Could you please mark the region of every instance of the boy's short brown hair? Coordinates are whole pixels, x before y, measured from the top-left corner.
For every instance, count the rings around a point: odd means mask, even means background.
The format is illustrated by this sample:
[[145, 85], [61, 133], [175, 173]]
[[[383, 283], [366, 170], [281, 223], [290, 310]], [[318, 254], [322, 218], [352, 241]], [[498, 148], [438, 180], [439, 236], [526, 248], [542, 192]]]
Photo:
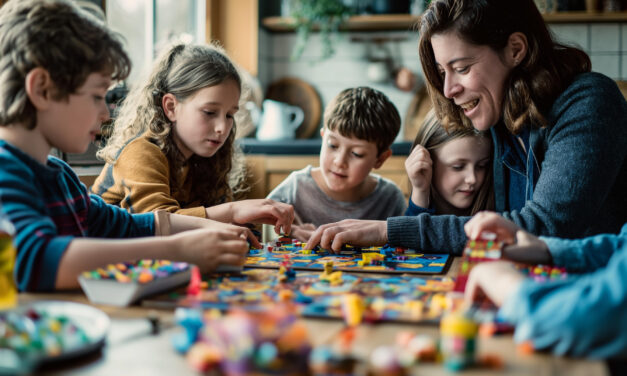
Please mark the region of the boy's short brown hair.
[[120, 80], [126, 78], [130, 72], [131, 62], [123, 48], [118, 34], [109, 30], [106, 25], [68, 0], [12, 0], [0, 8], [0, 125], [23, 123], [29, 129], [36, 127], [36, 112], [25, 91], [25, 78], [32, 69], [39, 67], [44, 68], [49, 74], [56, 90], [52, 95], [55, 100], [65, 100], [83, 84], [91, 73], [100, 72], [111, 75], [114, 80]]
[[345, 137], [353, 137], [375, 143], [379, 154], [389, 149], [400, 129], [401, 122], [399, 112], [384, 93], [369, 87], [357, 87], [343, 90], [327, 105], [324, 115], [324, 125], [327, 129], [338, 132]]

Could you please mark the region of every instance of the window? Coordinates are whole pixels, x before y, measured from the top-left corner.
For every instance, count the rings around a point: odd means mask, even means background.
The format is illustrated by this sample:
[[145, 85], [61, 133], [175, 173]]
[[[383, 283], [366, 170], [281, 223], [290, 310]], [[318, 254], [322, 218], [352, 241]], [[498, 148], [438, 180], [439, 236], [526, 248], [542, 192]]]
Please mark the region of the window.
[[123, 35], [125, 42], [125, 47], [133, 63], [133, 67], [128, 80], [129, 85], [135, 83], [142, 74], [149, 70], [155, 57], [159, 54], [164, 47], [169, 46], [171, 42], [177, 41], [201, 43], [205, 42], [205, 32], [206, 0], [108, 0], [106, 4], [107, 22], [109, 27]]

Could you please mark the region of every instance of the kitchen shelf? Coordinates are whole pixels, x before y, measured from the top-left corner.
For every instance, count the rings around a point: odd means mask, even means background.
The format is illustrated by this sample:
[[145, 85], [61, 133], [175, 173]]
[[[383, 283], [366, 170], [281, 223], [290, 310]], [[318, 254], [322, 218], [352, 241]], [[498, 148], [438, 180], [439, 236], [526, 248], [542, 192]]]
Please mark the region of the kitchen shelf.
[[[352, 16], [342, 25], [341, 29], [351, 31], [403, 30], [417, 29], [418, 22], [421, 17], [405, 14], [387, 14], [385, 15], [362, 15]], [[596, 23], [623, 22], [627, 21], [627, 12], [602, 12], [592, 13], [584, 11], [575, 11], [571, 12], [557, 12], [544, 14], [545, 21], [548, 23]], [[262, 20], [262, 25], [267, 29], [274, 32], [290, 32], [295, 30], [295, 20], [290, 17], [267, 17]]]

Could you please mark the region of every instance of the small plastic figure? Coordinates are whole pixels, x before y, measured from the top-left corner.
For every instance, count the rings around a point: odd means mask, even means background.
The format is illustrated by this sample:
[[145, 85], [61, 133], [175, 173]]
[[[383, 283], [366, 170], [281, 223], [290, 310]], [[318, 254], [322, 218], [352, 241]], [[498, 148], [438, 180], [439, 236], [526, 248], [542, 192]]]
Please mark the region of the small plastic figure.
[[365, 309], [365, 305], [363, 299], [360, 295], [353, 293], [349, 294], [344, 294], [342, 301], [342, 310], [346, 324], [351, 327], [357, 326], [362, 322], [363, 316]]
[[478, 329], [477, 323], [461, 314], [457, 313], [453, 313], [445, 317], [441, 320], [440, 329], [441, 338], [440, 349], [442, 354], [445, 367], [453, 371], [459, 371], [475, 363], [476, 345], [476, 341]]

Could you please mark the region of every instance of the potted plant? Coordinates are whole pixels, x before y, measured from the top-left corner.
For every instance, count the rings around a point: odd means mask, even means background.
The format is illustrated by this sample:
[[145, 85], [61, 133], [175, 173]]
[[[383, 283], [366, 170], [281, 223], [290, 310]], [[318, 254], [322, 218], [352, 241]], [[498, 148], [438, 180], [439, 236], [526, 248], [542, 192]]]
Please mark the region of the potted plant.
[[290, 14], [294, 19], [297, 33], [297, 42], [292, 52], [291, 59], [296, 60], [300, 58], [309, 39], [310, 34], [314, 28], [319, 28], [322, 44], [322, 60], [331, 57], [335, 52], [333, 46], [333, 39], [343, 21], [352, 14], [351, 8], [345, 6], [341, 0], [286, 0], [289, 4]]

